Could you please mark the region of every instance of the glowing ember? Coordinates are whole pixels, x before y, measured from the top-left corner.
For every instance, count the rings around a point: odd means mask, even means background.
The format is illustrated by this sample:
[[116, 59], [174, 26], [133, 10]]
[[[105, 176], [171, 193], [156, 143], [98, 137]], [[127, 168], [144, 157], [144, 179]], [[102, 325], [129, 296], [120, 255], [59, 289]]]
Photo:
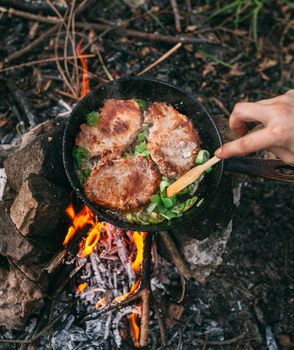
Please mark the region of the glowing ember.
[[88, 287], [88, 283], [84, 282], [86, 283], [83, 283], [79, 284], [77, 288], [76, 287], [76, 292], [79, 293], [81, 293], [84, 289]]
[[134, 293], [138, 288], [140, 284], [141, 279], [139, 279], [134, 283], [136, 284], [133, 284], [129, 292], [125, 293], [125, 294], [114, 299], [113, 302], [116, 303], [120, 302], [128, 297]]
[[132, 264], [132, 269], [138, 274], [139, 274], [141, 270], [141, 266], [143, 257], [143, 252], [144, 238], [146, 234], [145, 232], [139, 232], [135, 231], [133, 234], [133, 240], [135, 244], [137, 252], [136, 257]]
[[132, 313], [129, 318], [130, 322], [130, 327], [132, 331], [134, 342], [136, 347], [139, 347], [139, 339], [140, 329], [137, 323], [136, 316], [136, 314], [134, 313]]
[[96, 302], [96, 307], [97, 311], [100, 307], [106, 307], [107, 305], [107, 300], [104, 296], [104, 298], [99, 299], [97, 303]]
[[89, 91], [88, 73], [87, 64], [87, 60], [82, 54], [81, 50], [82, 40], [78, 43], [78, 44], [76, 48], [76, 52], [78, 56], [81, 61], [83, 70], [82, 83], [82, 87], [81, 91], [80, 98], [84, 97]]
[[95, 223], [95, 216], [88, 207], [84, 206], [80, 212], [75, 215], [73, 214], [75, 213], [71, 203], [66, 210], [66, 212], [72, 220], [72, 225], [68, 230], [67, 234], [64, 240], [63, 245], [67, 245], [68, 243], [72, 238], [76, 232], [84, 227], [88, 224], [90, 225], [94, 225]]

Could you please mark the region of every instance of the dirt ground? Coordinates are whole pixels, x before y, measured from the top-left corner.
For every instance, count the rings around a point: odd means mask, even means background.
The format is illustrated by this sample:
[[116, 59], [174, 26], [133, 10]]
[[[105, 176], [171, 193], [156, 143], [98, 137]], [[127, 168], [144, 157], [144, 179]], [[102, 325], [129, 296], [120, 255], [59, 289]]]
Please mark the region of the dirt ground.
[[[253, 178], [246, 178], [242, 190], [241, 202], [236, 214], [233, 231], [222, 265], [210, 278], [204, 286], [189, 285], [185, 301], [183, 318], [169, 333], [169, 344], [165, 349], [289, 349], [294, 347], [294, 190], [293, 184], [285, 184]], [[236, 7], [226, 8], [227, 1], [178, 1], [183, 35], [201, 39], [195, 44], [185, 44], [165, 60], [143, 75], [170, 82], [197, 97], [207, 108], [211, 114], [227, 118], [235, 103], [241, 100], [253, 101], [281, 94], [293, 87], [293, 2], [279, 0], [264, 2], [247, 0], [240, 1], [239, 15]], [[58, 102], [61, 98], [70, 105], [78, 100], [79, 84], [69, 79], [73, 92], [66, 85], [54, 61], [38, 63], [9, 70], [13, 66], [28, 62], [55, 57], [56, 32], [20, 57], [5, 63], [4, 58], [25, 47], [53, 25], [30, 20], [22, 16], [5, 12], [1, 8], [0, 29], [1, 33], [0, 50], [0, 90], [2, 97], [0, 101], [1, 144], [8, 144], [19, 134], [29, 127], [27, 107], [33, 112], [37, 123], [55, 116], [62, 107]], [[168, 0], [147, 1], [140, 7], [135, 9], [128, 5], [129, 1], [89, 1], [86, 8], [77, 19], [82, 23], [94, 22], [111, 26], [122, 26], [121, 30], [92, 31], [87, 28], [77, 27], [76, 42], [83, 38], [84, 53], [94, 54], [88, 61], [91, 87], [108, 80], [110, 75], [114, 78], [137, 74], [175, 45], [164, 41], [149, 41], [126, 34], [125, 29], [171, 36], [176, 35], [173, 10]], [[57, 50], [62, 56], [66, 34], [61, 30], [57, 44]], [[14, 108], [16, 90], [20, 92], [23, 108]], [[34, 13], [43, 16], [53, 13], [48, 8]], [[0, 5], [7, 7], [7, 2], [0, 0]], [[103, 59], [97, 57], [97, 47]], [[74, 70], [70, 64], [68, 68], [71, 74]], [[67, 69], [61, 60], [62, 70]], [[192, 11], [188, 12], [190, 3]]]

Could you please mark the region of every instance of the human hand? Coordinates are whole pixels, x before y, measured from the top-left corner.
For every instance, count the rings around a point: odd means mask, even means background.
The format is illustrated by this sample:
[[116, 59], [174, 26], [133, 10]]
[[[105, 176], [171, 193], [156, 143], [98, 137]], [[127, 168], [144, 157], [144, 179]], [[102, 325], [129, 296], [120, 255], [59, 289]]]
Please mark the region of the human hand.
[[[286, 163], [290, 164], [294, 164], [294, 89], [280, 96], [255, 102], [241, 102], [236, 104], [230, 117], [229, 122], [230, 127], [234, 133], [241, 137], [225, 144], [214, 153], [219, 158], [224, 159], [236, 156], [241, 156], [268, 148], [277, 156]], [[262, 127], [255, 131], [248, 133], [246, 122], [258, 122]]]

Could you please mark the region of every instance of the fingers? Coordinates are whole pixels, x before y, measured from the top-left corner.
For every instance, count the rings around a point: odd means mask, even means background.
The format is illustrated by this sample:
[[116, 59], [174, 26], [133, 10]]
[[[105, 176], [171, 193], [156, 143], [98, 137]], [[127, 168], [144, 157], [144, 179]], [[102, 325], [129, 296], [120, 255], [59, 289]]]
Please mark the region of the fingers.
[[241, 135], [246, 134], [247, 130], [246, 122], [259, 122], [265, 125], [268, 117], [268, 113], [267, 106], [260, 104], [248, 102], [244, 102], [236, 104], [230, 117], [229, 123], [230, 127], [236, 134]]
[[291, 165], [294, 165], [294, 154], [287, 150], [283, 148], [277, 147], [271, 147], [270, 150], [284, 162]]
[[271, 146], [272, 144], [272, 138], [266, 129], [263, 129], [246, 135], [234, 141], [225, 144], [214, 153], [218, 158], [225, 159], [229, 158], [233, 156], [241, 156], [258, 151]]

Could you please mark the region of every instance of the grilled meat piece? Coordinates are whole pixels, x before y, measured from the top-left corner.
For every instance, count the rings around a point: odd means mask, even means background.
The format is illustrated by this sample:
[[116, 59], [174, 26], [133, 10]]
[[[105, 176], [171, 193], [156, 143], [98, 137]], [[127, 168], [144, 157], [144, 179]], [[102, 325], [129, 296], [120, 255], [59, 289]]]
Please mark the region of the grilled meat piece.
[[194, 165], [195, 159], [200, 147], [200, 142], [198, 132], [193, 126], [191, 122], [186, 116], [181, 114], [173, 107], [165, 103], [159, 102], [155, 102], [150, 106], [145, 114], [144, 123], [148, 123], [148, 139], [147, 148], [153, 161], [157, 164], [162, 174], [169, 178], [176, 179], [182, 175]]
[[153, 162], [142, 157], [135, 158], [115, 159], [116, 160], [105, 159], [101, 161], [97, 167], [93, 169], [89, 177], [83, 186], [87, 197], [90, 201], [107, 208], [123, 211], [138, 209], [147, 203], [158, 187], [160, 179], [159, 173]]
[[100, 111], [100, 118], [97, 125], [91, 126], [83, 123], [80, 127], [81, 130], [76, 139], [76, 144], [87, 149], [92, 156], [102, 157], [110, 154], [114, 156], [120, 155], [135, 139], [142, 127], [142, 121], [143, 117], [139, 106], [135, 100], [125, 100], [109, 99], [105, 101], [103, 106]]

